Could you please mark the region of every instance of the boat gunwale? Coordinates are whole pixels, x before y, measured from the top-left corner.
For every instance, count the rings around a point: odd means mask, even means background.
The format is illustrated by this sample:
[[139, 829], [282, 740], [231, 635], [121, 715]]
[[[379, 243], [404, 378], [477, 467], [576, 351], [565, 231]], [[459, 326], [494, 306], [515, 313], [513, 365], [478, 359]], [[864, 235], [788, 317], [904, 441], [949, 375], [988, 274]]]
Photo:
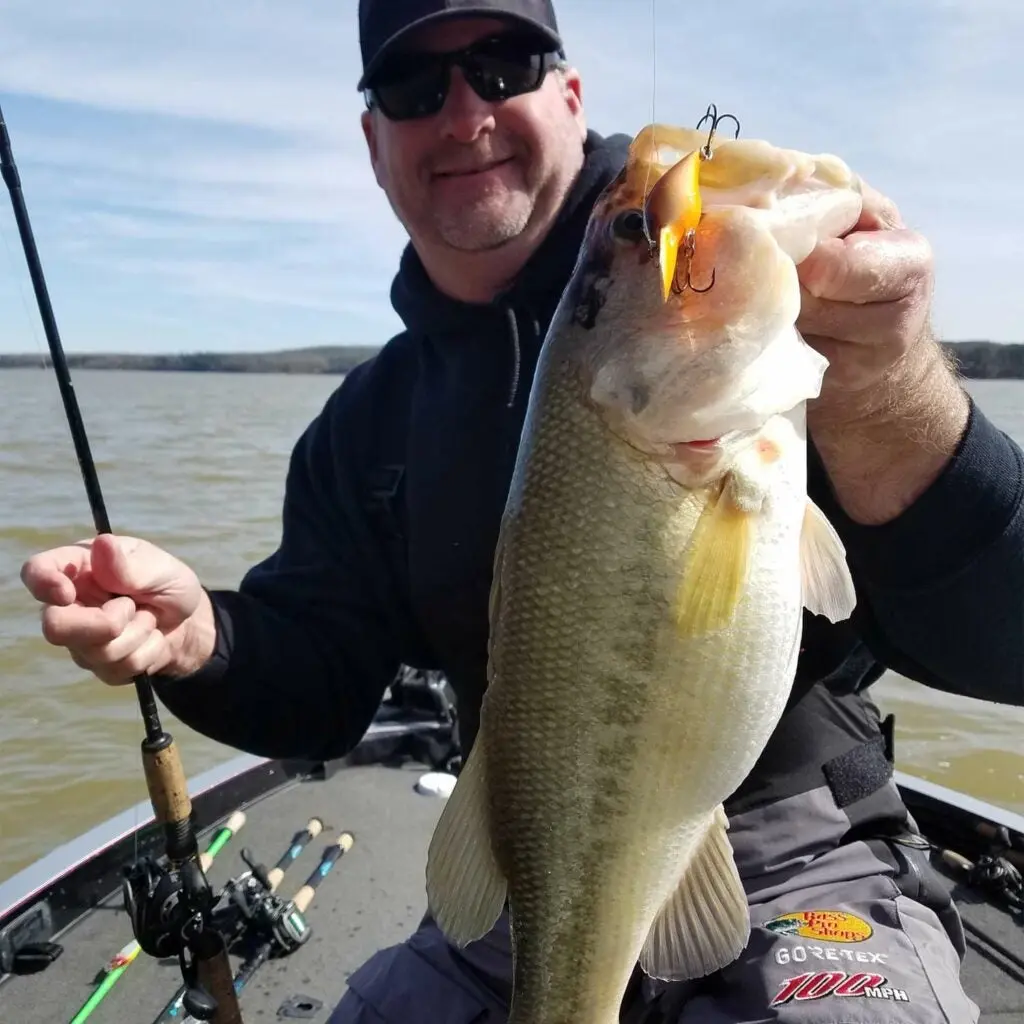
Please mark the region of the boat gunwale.
[[[146, 799], [110, 817], [48, 852], [0, 883], [0, 923], [4, 922], [12, 912], [39, 893], [49, 888], [124, 840], [141, 833], [153, 825], [155, 818], [150, 801]], [[193, 804], [218, 787], [236, 780], [246, 772], [271, 760], [248, 754], [239, 754], [188, 780], [189, 794]]]
[[1006, 827], [1011, 834], [1015, 834], [1024, 839], [1024, 815], [991, 803], [963, 792], [896, 769], [893, 773], [894, 780], [904, 795], [908, 792], [927, 799], [931, 802], [948, 806], [965, 815], [973, 816], [977, 821]]

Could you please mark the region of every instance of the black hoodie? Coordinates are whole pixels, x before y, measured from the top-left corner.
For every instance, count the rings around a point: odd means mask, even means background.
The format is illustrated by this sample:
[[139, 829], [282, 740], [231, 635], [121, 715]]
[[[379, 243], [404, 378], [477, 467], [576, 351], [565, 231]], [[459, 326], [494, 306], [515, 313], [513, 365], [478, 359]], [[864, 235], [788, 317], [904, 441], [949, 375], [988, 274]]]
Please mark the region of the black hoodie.
[[[189, 679], [155, 681], [161, 700], [186, 724], [217, 740], [259, 755], [321, 758], [341, 756], [360, 739], [400, 663], [444, 670], [457, 693], [466, 748], [475, 734], [485, 678], [488, 598], [493, 552], [540, 344], [576, 259], [593, 202], [624, 162], [629, 138], [588, 134], [584, 169], [551, 232], [509, 292], [489, 305], [472, 306], [446, 298], [433, 287], [413, 249], [407, 247], [392, 289], [392, 302], [407, 327], [344, 380], [294, 447], [287, 479], [280, 547], [246, 574], [239, 591], [210, 591], [218, 623], [217, 651], [206, 666]], [[805, 614], [805, 639], [790, 709], [731, 810], [822, 784], [822, 766], [862, 749], [876, 754], [857, 771], [835, 771], [850, 799], [877, 784], [888, 766], [879, 760], [879, 715], [861, 691], [889, 667], [939, 689], [1012, 704], [1024, 705], [1024, 456], [975, 406], [960, 451], [938, 481], [900, 519], [880, 527], [858, 527], [835, 505], [816, 453], [810, 451], [810, 491], [845, 541], [860, 600], [852, 621], [835, 625]]]

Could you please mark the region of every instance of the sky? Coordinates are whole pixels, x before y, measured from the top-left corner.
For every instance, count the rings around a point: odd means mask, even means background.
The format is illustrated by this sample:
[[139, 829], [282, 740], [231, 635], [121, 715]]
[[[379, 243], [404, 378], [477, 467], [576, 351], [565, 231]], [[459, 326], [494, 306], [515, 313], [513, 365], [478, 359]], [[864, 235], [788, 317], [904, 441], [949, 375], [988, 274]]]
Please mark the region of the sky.
[[[198, 2], [194, 0], [0, 0], [0, 95], [64, 346], [68, 352], [251, 351], [328, 344], [382, 345], [401, 326], [388, 298], [405, 236], [370, 170], [361, 129], [356, 0]], [[935, 326], [942, 338], [1024, 341], [1024, 192], [1019, 175], [1024, 162], [1024, 66], [1015, 50], [1024, 34], [1024, 6], [1016, 0], [723, 0], [701, 5], [685, 0], [555, 0], [569, 56], [581, 71], [588, 124], [600, 133], [635, 132], [652, 119], [695, 126], [710, 102], [740, 118], [743, 135], [806, 151], [834, 153], [897, 203], [907, 223], [930, 239], [936, 259]], [[0, 352], [43, 352], [45, 342], [6, 189], [0, 202]]]

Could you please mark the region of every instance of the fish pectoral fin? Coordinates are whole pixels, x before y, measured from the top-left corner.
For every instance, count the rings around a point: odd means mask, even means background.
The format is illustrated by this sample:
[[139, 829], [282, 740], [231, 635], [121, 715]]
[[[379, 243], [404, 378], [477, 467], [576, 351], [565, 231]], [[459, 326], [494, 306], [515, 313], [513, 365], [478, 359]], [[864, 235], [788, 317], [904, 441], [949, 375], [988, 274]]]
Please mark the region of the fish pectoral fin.
[[707, 832], [695, 850], [675, 891], [662, 907], [653, 923], [640, 956], [639, 965], [650, 977], [668, 981], [677, 981], [706, 976], [737, 959], [749, 941], [750, 919], [747, 897], [741, 882], [727, 834], [728, 824], [723, 807], [719, 805], [714, 812]]
[[426, 888], [429, 910], [441, 930], [452, 943], [461, 947], [482, 937], [494, 926], [503, 908], [507, 891], [507, 883], [495, 858], [491, 841], [487, 803], [486, 762], [483, 735], [479, 735], [440, 816], [429, 844], [426, 871]]
[[487, 665], [486, 670], [487, 686], [491, 683], [496, 673], [494, 654], [497, 645], [496, 642], [501, 625], [500, 615], [502, 604], [502, 580], [505, 546], [507, 542], [507, 531], [510, 527], [507, 512], [502, 518], [494, 551], [492, 567], [492, 575], [488, 599], [488, 610]]
[[856, 606], [856, 592], [846, 559], [845, 549], [836, 531], [813, 501], [808, 500], [805, 510], [800, 542], [802, 591], [804, 605], [811, 613], [826, 616], [832, 623], [848, 618]]
[[744, 509], [734, 500], [729, 477], [717, 499], [709, 500], [701, 514], [688, 549], [676, 603], [676, 622], [680, 635], [693, 637], [725, 627], [732, 620], [742, 595], [748, 573], [754, 526], [753, 513]]

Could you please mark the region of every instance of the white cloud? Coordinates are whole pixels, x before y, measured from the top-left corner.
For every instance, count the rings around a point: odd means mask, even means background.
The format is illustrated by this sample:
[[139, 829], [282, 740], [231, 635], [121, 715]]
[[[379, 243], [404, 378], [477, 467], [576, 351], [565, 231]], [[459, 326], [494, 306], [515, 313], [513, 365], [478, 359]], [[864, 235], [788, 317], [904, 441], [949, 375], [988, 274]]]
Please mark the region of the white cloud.
[[[151, 0], [7, 0], [0, 8], [0, 90], [34, 223], [69, 350], [150, 344], [173, 348], [382, 341], [398, 326], [387, 297], [404, 236], [369, 169], [358, 121], [356, 5], [314, 0], [286, 8], [265, 0], [213, 6], [187, 0], [168, 6]], [[1005, 0], [891, 0], [882, 8], [851, 0], [784, 0], [770, 5], [734, 0], [699, 9], [665, 0], [555, 0], [569, 51], [584, 73], [584, 95], [592, 125], [600, 131], [635, 131], [654, 114], [662, 120], [694, 124], [710, 101], [740, 117], [744, 133], [798, 148], [836, 152], [898, 202], [909, 222], [931, 239], [938, 263], [937, 322], [947, 336], [1023, 337], [1024, 291], [1019, 288], [1024, 202], [1015, 177], [1024, 156], [1024, 133], [1017, 114], [1024, 90], [1015, 42], [1024, 36], [1024, 10]], [[21, 307], [27, 279], [19, 263], [20, 282], [0, 273], [0, 350], [30, 349], [34, 332]], [[0, 233], [21, 260], [8, 209], [0, 217]], [[160, 322], [168, 328], [155, 336], [142, 328]]]
[[3, 11], [3, 31], [0, 35], [0, 85], [3, 89], [113, 110], [201, 119], [293, 133], [306, 131], [328, 138], [337, 137], [339, 102], [355, 109], [358, 52], [353, 15], [338, 5], [321, 0], [287, 8], [261, 0], [213, 8], [196, 0], [181, 0], [173, 5], [123, 0], [77, 0], [73, 6], [56, 1], [8, 0]]
[[[695, 124], [710, 101], [740, 117], [744, 134], [811, 151], [832, 151], [897, 202], [909, 224], [930, 238], [936, 258], [935, 322], [943, 336], [1024, 340], [1024, 291], [1017, 284], [1024, 270], [1024, 195], [1017, 181], [1024, 158], [1024, 129], [1018, 113], [1024, 100], [1024, 73], [1019, 56], [1019, 40], [1024, 37], [1024, 7], [1012, 0], [888, 0], [884, 7], [855, 0], [783, 0], [771, 4], [724, 0], [700, 10], [660, 0], [623, 6], [611, 0], [560, 4], [560, 19], [584, 74], [584, 96], [599, 127], [631, 131], [651, 118], [652, 108], [657, 119]], [[656, 47], [652, 46], [652, 7], [656, 23]]]

